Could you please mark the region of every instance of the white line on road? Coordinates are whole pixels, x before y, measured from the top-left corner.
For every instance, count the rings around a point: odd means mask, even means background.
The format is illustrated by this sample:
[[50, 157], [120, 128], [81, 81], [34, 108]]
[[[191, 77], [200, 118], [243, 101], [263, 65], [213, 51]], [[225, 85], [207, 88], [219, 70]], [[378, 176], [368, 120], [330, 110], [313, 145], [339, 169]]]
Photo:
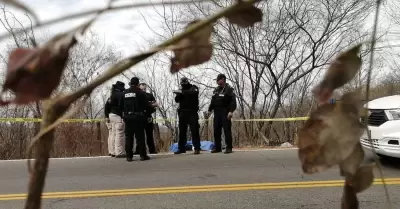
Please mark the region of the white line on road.
[[[292, 150], [296, 150], [299, 148], [264, 148], [266, 149], [260, 148], [262, 149], [247, 149], [249, 150], [243, 149], [237, 149], [239, 150], [233, 149], [234, 152], [251, 152], [270, 151], [279, 151]], [[94, 156], [90, 157], [74, 157], [56, 158], [49, 158], [52, 160], [67, 160], [86, 159], [107, 158], [112, 158], [109, 156]], [[27, 161], [27, 159], [13, 159], [11, 160], [0, 160], [0, 164], [2, 162], [10, 162]], [[148, 154], [151, 156], [164, 155], [173, 155], [172, 151], [167, 153], [152, 154]], [[207, 151], [202, 151], [205, 152], [209, 152]]]

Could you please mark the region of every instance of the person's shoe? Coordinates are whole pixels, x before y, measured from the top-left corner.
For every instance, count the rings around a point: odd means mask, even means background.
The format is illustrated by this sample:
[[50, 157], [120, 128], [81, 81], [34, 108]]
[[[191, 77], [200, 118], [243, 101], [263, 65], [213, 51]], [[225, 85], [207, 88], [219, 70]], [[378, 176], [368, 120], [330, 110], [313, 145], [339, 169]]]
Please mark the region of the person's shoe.
[[128, 163], [129, 162], [132, 162], [133, 160], [133, 158], [127, 158]]
[[227, 154], [232, 153], [232, 149], [230, 148], [226, 148], [224, 153]]
[[182, 154], [186, 153], [186, 151], [182, 151], [178, 150], [179, 151], [174, 152], [174, 154]]
[[151, 154], [159, 154], [155, 151], [153, 152], [148, 152]]
[[214, 149], [210, 152], [213, 153], [219, 153], [223, 151], [219, 149], [218, 149]]
[[147, 156], [142, 156], [140, 157], [140, 161], [143, 161], [150, 160], [150, 157], [146, 155]]
[[194, 155], [196, 155], [200, 154], [200, 150], [195, 150], [194, 153]]
[[125, 158], [127, 156], [125, 155], [116, 155], [115, 158]]
[[115, 157], [116, 156], [112, 154], [111, 157]]
[[110, 154], [109, 152], [108, 156], [112, 156], [111, 152]]

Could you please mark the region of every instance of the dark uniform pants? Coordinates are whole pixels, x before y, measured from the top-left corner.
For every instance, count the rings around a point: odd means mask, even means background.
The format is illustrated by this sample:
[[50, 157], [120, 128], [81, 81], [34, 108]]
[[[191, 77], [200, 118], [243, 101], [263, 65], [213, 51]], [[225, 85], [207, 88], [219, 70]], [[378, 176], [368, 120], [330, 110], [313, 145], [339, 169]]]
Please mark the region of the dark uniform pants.
[[[153, 132], [154, 128], [154, 124], [152, 120], [151, 121], [151, 122], [146, 121], [145, 128], [146, 138], [146, 142], [149, 149], [149, 153], [155, 153], [156, 151], [154, 139]], [[138, 147], [137, 145], [135, 153], [137, 153], [138, 155], [139, 151]], [[149, 120], [149, 119], [150, 118], [146, 119]]]
[[222, 148], [221, 142], [222, 140], [222, 127], [224, 131], [226, 148], [231, 149], [232, 149], [232, 130], [231, 132], [232, 121], [227, 118], [228, 114], [228, 110], [226, 109], [217, 109], [215, 110], [214, 111], [214, 122], [213, 120], [214, 131], [215, 149], [220, 151]]
[[125, 119], [125, 140], [126, 138], [125, 149], [127, 157], [128, 158], [132, 158], [133, 156], [133, 152], [134, 138], [136, 138], [136, 142], [138, 147], [137, 149], [141, 157], [142, 156], [143, 157], [147, 155], [146, 151], [145, 140], [145, 131], [146, 117], [143, 115], [135, 115], [133, 116], [128, 117], [130, 118]]
[[192, 142], [195, 150], [201, 150], [199, 131], [200, 126], [198, 121], [199, 119], [197, 111], [180, 111], [179, 114], [179, 138], [178, 147], [179, 151], [183, 152], [186, 150], [187, 136], [187, 131], [188, 125], [189, 125], [192, 137]]

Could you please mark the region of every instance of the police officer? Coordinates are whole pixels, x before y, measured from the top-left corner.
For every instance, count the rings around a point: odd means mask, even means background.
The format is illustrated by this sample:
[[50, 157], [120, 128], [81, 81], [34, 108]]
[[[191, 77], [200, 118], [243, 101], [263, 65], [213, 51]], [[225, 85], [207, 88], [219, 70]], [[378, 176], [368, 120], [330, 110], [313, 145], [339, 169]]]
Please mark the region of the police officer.
[[[145, 92], [152, 107], [152, 111], [146, 114], [147, 122], [145, 126], [146, 139], [147, 145], [149, 149], [149, 153], [152, 154], [157, 154], [155, 144], [153, 135], [154, 125], [152, 115], [155, 111], [158, 106], [158, 105], [153, 94], [146, 92], [147, 86], [147, 84], [146, 83], [142, 83], [139, 85], [140, 89], [141, 89]], [[135, 154], [139, 154], [138, 146], [136, 146], [136, 150]]]
[[236, 97], [233, 89], [226, 81], [226, 76], [223, 74], [219, 74], [216, 80], [218, 85], [219, 86], [215, 88], [208, 111], [209, 116], [214, 110], [214, 132], [215, 148], [210, 153], [215, 153], [222, 152], [221, 139], [222, 132], [222, 128], [224, 129], [225, 141], [226, 145], [225, 154], [232, 153], [232, 142], [231, 119], [235, 110], [237, 106], [236, 101]]
[[147, 121], [146, 116], [147, 112], [151, 112], [151, 106], [149, 105], [149, 101], [145, 92], [142, 91], [139, 87], [139, 80], [137, 77], [133, 77], [129, 83], [130, 87], [123, 92], [124, 96], [120, 103], [120, 107], [123, 111], [123, 118], [125, 122], [125, 134], [126, 144], [125, 148], [127, 160], [128, 162], [132, 161], [133, 155], [133, 141], [135, 136], [137, 143], [138, 149], [141, 161], [148, 160], [150, 159], [147, 154], [144, 135], [145, 135], [145, 125]]
[[125, 89], [125, 85], [122, 81], [118, 81], [112, 85], [111, 95], [105, 105], [105, 116], [109, 125], [109, 130], [108, 145], [109, 155], [119, 158], [125, 157], [124, 142], [125, 142], [124, 131], [124, 125], [123, 121], [121, 117], [122, 113], [119, 107], [119, 102], [123, 96], [123, 92]]
[[180, 82], [181, 86], [180, 90], [173, 92], [176, 94], [175, 99], [176, 102], [179, 103], [178, 113], [179, 117], [179, 134], [178, 151], [174, 152], [176, 154], [186, 153], [187, 134], [187, 130], [189, 124], [190, 127], [191, 134], [192, 136], [192, 140], [194, 148], [194, 154], [200, 154], [200, 147], [199, 124], [198, 120], [199, 120], [198, 112], [199, 108], [199, 100], [198, 96], [199, 96], [198, 88], [196, 85], [192, 85], [186, 77], [182, 77]]

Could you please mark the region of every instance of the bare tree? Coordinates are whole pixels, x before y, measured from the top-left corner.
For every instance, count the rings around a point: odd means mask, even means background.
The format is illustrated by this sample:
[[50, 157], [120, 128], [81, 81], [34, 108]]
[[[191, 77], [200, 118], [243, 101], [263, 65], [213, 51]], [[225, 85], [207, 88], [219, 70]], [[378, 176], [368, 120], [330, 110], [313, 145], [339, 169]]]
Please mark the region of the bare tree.
[[[293, 0], [295, 1], [276, 0], [259, 2], [258, 7], [264, 9], [264, 19], [262, 23], [250, 28], [242, 29], [223, 21], [219, 22], [216, 26], [216, 33], [214, 41], [216, 48], [212, 62], [214, 66], [209, 72], [217, 73], [221, 69], [225, 72], [235, 88], [238, 99], [239, 109], [238, 113], [241, 118], [262, 118], [289, 117], [298, 116], [298, 111], [293, 111], [292, 107], [283, 109], [294, 103], [300, 106], [310, 95], [307, 90], [312, 85], [315, 78], [319, 74], [318, 70], [323, 69], [337, 52], [357, 41], [364, 41], [367, 33], [361, 29], [373, 6], [374, 0], [349, 2], [342, 0], [328, 1], [330, 0], [319, 1]], [[173, 26], [180, 22], [184, 22], [190, 19], [209, 16], [216, 10], [225, 7], [228, 2], [215, 1], [209, 4], [192, 4], [176, 8], [164, 18], [168, 24]], [[279, 141], [277, 131], [273, 129], [272, 122], [243, 123], [243, 134], [248, 138], [261, 139], [268, 144], [273, 132]], [[174, 27], [167, 27], [167, 34]]]
[[[64, 92], [71, 92], [89, 83], [101, 73], [107, 67], [117, 61], [120, 53], [116, 52], [114, 48], [110, 45], [108, 45], [101, 41], [99, 36], [94, 31], [90, 31], [81, 44], [77, 45], [72, 51], [68, 61], [68, 64], [66, 68], [66, 72], [59, 88]], [[88, 97], [87, 105], [80, 111], [81, 117], [88, 118], [96, 118], [101, 116], [107, 94], [102, 94], [102, 92], [110, 92], [105, 88], [99, 88], [94, 90], [94, 94], [89, 98]], [[103, 101], [100, 103], [97, 101]]]

